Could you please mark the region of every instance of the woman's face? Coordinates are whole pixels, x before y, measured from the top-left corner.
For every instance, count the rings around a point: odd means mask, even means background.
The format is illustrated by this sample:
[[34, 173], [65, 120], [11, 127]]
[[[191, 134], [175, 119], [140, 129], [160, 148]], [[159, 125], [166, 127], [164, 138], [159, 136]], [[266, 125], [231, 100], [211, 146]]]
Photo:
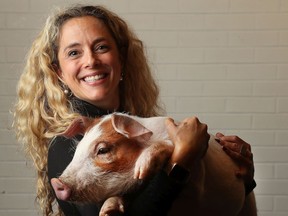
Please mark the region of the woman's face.
[[94, 17], [90, 16], [84, 16], [86, 17], [73, 18], [65, 22], [60, 31], [58, 56], [59, 64], [58, 74], [63, 81], [70, 89], [75, 96], [92, 104], [105, 109], [117, 109], [119, 105], [119, 91], [118, 87], [121, 76], [121, 65], [119, 52], [114, 39], [105, 25], [101, 21]]

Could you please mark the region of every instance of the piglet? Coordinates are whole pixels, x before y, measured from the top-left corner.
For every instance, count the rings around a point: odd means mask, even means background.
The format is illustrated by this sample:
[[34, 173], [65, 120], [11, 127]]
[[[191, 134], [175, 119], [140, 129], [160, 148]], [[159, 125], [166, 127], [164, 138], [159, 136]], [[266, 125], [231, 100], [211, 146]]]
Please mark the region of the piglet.
[[[165, 122], [168, 117], [160, 117], [142, 118], [121, 113], [113, 113], [102, 118], [96, 119], [90, 119], [83, 117], [76, 119], [63, 134], [69, 137], [79, 134], [84, 134], [83, 138], [78, 144], [73, 159], [59, 178], [52, 179], [51, 183], [58, 199], [80, 203], [101, 203], [112, 197], [118, 197], [138, 189], [142, 183], [141, 179], [149, 177], [161, 167], [171, 155], [174, 148], [166, 130]], [[187, 184], [180, 195], [174, 202], [168, 215], [187, 215], [187, 212], [191, 212], [191, 215], [218, 215], [229, 216], [238, 215], [243, 207], [245, 198], [244, 182], [235, 176], [235, 171], [239, 168], [225, 153], [211, 134], [207, 151], [201, 162], [198, 178]]]

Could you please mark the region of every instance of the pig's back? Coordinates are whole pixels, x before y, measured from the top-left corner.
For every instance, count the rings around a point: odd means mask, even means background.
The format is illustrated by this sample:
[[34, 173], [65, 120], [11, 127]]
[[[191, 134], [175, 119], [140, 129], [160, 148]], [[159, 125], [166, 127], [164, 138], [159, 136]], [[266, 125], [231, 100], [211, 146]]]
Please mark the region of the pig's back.
[[132, 117], [148, 129], [153, 132], [153, 134], [151, 138], [151, 141], [158, 140], [170, 140], [167, 132], [165, 122], [167, 118], [168, 117], [164, 117], [160, 116], [147, 118], [142, 118], [135, 116]]
[[[207, 216], [213, 215], [230, 216], [236, 215], [241, 209], [244, 203], [245, 195], [245, 188], [242, 180], [236, 177], [235, 172], [238, 168], [229, 156], [224, 152], [222, 148], [215, 140], [212, 135], [209, 142], [209, 147], [203, 161], [199, 177], [197, 182], [188, 183], [187, 188], [185, 187], [179, 198], [174, 204], [169, 216], [186, 215], [200, 216], [204, 215]], [[197, 189], [195, 189], [195, 185], [197, 185]]]

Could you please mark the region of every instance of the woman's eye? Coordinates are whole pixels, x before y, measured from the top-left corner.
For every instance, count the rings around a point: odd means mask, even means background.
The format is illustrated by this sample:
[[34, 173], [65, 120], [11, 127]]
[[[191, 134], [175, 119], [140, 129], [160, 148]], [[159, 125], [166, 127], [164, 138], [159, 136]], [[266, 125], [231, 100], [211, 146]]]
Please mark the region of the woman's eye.
[[101, 53], [106, 52], [107, 52], [109, 48], [107, 45], [100, 45], [96, 47], [95, 50], [99, 52], [103, 52]]
[[78, 54], [78, 51], [73, 50], [73, 51], [68, 52], [68, 56], [74, 57], [75, 56]]

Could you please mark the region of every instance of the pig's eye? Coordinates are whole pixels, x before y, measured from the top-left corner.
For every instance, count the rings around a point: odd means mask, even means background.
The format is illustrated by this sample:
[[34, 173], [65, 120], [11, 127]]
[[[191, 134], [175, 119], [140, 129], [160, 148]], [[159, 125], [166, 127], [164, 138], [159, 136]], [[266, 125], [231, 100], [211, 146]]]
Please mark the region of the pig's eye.
[[97, 144], [95, 150], [96, 155], [103, 155], [108, 153], [111, 152], [112, 148], [112, 146], [105, 142], [100, 142], [99, 144], [98, 142], [98, 146]]
[[106, 153], [110, 152], [111, 149], [107, 147], [103, 147], [105, 148], [99, 148], [97, 154], [98, 155], [102, 154], [106, 154]]

